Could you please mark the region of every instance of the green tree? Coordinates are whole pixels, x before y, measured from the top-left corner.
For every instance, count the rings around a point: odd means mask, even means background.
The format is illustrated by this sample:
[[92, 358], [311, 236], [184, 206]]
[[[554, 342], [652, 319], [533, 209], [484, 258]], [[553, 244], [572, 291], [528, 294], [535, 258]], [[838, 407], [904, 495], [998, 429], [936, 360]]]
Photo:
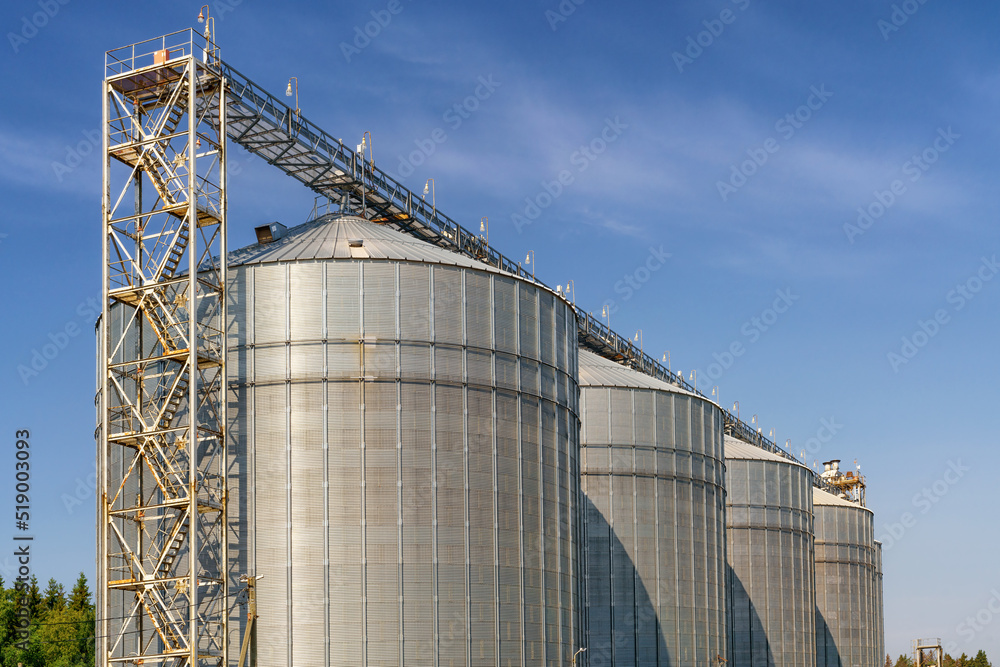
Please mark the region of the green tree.
[[893, 667], [914, 667], [914, 663], [912, 659], [905, 655], [901, 654], [895, 663]]
[[94, 607], [85, 574], [81, 572], [70, 594], [68, 605], [71, 610], [82, 610]]
[[970, 667], [992, 667], [991, 663], [990, 663], [984, 650], [979, 650], [975, 657], [968, 663]]
[[29, 581], [29, 584], [25, 593], [25, 599], [32, 619], [37, 618], [41, 613], [43, 609], [43, 599], [39, 587], [37, 577], [32, 575]]
[[48, 612], [64, 608], [66, 604], [65, 588], [53, 578], [50, 578], [48, 582], [46, 590], [42, 593], [44, 609]]

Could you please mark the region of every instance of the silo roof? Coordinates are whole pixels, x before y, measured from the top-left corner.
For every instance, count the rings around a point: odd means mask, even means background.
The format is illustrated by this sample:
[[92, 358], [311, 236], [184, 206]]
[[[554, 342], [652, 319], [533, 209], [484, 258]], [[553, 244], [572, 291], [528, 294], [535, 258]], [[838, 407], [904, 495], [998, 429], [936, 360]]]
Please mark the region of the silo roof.
[[814, 487], [814, 505], [839, 506], [849, 507], [855, 509], [862, 509], [870, 512], [870, 510], [857, 503], [852, 502], [839, 497], [824, 490]]
[[415, 238], [389, 227], [354, 216], [340, 216], [331, 214], [286, 230], [281, 238], [266, 244], [255, 244], [230, 252], [230, 266], [240, 265], [317, 260], [338, 260], [361, 259], [407, 261], [451, 265], [506, 275], [514, 275], [486, 264]]
[[584, 387], [611, 387], [653, 389], [668, 392], [696, 396], [708, 401], [706, 397], [698, 395], [674, 385], [629, 368], [581, 348], [579, 352], [579, 386]]
[[797, 465], [809, 471], [808, 467], [801, 463], [790, 459], [779, 456], [762, 448], [752, 445], [734, 437], [726, 435], [724, 443], [724, 451], [726, 460], [761, 460], [778, 462], [790, 465]]

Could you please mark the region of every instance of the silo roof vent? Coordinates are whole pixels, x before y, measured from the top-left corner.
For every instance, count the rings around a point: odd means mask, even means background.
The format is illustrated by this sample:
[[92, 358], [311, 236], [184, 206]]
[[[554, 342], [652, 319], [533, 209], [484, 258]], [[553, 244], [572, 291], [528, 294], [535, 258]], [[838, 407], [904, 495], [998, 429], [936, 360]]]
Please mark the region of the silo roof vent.
[[271, 243], [283, 237], [287, 229], [285, 225], [274, 221], [273, 223], [255, 228], [255, 232], [257, 237], [258, 243], [263, 244]]

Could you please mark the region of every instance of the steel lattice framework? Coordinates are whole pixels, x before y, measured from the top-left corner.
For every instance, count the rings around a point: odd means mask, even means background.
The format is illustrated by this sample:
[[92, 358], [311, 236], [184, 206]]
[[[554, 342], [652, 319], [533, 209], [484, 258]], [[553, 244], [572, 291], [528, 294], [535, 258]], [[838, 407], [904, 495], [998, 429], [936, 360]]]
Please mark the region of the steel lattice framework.
[[228, 664], [226, 502], [226, 242], [226, 84], [213, 43], [191, 30], [107, 52], [103, 112], [103, 311], [100, 333], [101, 347], [99, 461], [98, 665], [157, 664], [172, 667]]

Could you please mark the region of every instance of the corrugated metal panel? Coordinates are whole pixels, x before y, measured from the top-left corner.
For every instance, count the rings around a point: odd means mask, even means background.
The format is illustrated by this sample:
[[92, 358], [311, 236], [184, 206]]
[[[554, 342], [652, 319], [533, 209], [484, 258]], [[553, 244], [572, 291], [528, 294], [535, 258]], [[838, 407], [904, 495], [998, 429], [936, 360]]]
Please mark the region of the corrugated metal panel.
[[287, 341], [286, 317], [287, 303], [286, 266], [262, 266], [255, 269], [253, 273], [255, 277], [254, 294], [254, 339], [256, 344]]
[[324, 338], [323, 324], [325, 305], [323, 289], [323, 265], [311, 264], [293, 264], [288, 267], [289, 275], [289, 309], [290, 339], [298, 341], [318, 341]]
[[538, 339], [539, 335], [537, 307], [537, 290], [531, 286], [519, 283], [518, 290], [519, 311], [518, 315], [519, 331], [519, 351], [522, 356], [538, 360]]
[[400, 339], [406, 341], [430, 341], [430, 267], [426, 265], [410, 264], [402, 264], [398, 266], [399, 278], [400, 308], [405, 317], [400, 317]]
[[[331, 665], [344, 665], [357, 664], [362, 653], [364, 608], [363, 601], [363, 569], [361, 459], [361, 383], [330, 382], [327, 386], [330, 425], [327, 432], [329, 447], [329, 555], [330, 559], [328, 587], [332, 621], [329, 627]], [[280, 641], [280, 636], [271, 635], [275, 641]]]
[[347, 262], [330, 263], [325, 266], [327, 274], [327, 335], [330, 340], [338, 340], [355, 341], [359, 339], [361, 330], [360, 323], [360, 276], [361, 266], [360, 262], [346, 261]]
[[325, 661], [326, 591], [324, 566], [327, 538], [324, 523], [324, 511], [327, 501], [325, 492], [316, 492], [325, 488], [324, 431], [324, 414], [325, 392], [321, 382], [292, 384], [290, 388], [290, 432], [291, 512], [295, 519], [291, 524], [291, 621], [295, 638], [292, 654], [292, 664], [322, 665]]
[[396, 306], [397, 302], [395, 277], [396, 265], [392, 264], [364, 262], [363, 267], [363, 326], [365, 340], [396, 340]]
[[466, 300], [465, 315], [467, 338], [467, 344], [471, 347], [488, 348], [492, 347], [492, 316], [493, 310], [491, 280], [489, 275], [472, 272], [466, 272], [465, 277]]
[[424, 383], [403, 383], [400, 388], [401, 406], [401, 426], [402, 537], [403, 655], [404, 664], [434, 664], [434, 623], [433, 512], [427, 510], [433, 506], [432, 492], [434, 475], [433, 466], [431, 413], [426, 409], [432, 402], [431, 385]]
[[[255, 429], [254, 433], [256, 488], [255, 543], [254, 547], [257, 573], [268, 573], [257, 589], [260, 624], [275, 636], [288, 637], [290, 633], [289, 623], [288, 552], [287, 450], [286, 386], [282, 384], [274, 386], [255, 386]], [[258, 655], [265, 664], [284, 664], [289, 659], [286, 642], [263, 641], [258, 643]], [[259, 483], [264, 478], [268, 483]]]
[[[326, 352], [324, 344], [320, 343], [291, 344], [288, 350], [290, 361], [290, 377], [296, 381], [313, 380], [318, 380], [326, 377]], [[284, 353], [284, 347], [280, 351]]]

